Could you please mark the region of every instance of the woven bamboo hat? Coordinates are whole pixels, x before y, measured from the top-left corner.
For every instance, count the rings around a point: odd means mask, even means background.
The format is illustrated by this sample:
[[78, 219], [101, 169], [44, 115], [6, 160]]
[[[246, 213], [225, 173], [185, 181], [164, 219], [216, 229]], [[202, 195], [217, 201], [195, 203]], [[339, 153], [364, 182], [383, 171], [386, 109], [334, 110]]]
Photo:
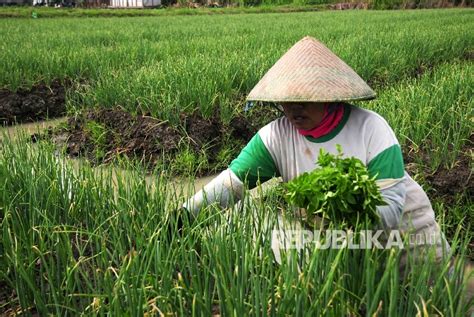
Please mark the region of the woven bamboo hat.
[[375, 98], [376, 94], [360, 76], [342, 60], [321, 43], [308, 35], [299, 41], [276, 62], [251, 91], [247, 97], [247, 101], [288, 102], [330, 102], [364, 100]]

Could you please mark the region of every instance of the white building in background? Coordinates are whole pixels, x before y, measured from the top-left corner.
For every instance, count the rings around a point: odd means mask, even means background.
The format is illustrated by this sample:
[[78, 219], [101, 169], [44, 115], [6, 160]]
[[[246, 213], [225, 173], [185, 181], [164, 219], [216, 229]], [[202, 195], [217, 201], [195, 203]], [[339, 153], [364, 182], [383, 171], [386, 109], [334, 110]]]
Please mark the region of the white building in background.
[[116, 8], [144, 8], [157, 7], [161, 5], [161, 0], [110, 0], [110, 6]]
[[5, 5], [27, 5], [31, 3], [29, 0], [0, 0], [0, 6]]

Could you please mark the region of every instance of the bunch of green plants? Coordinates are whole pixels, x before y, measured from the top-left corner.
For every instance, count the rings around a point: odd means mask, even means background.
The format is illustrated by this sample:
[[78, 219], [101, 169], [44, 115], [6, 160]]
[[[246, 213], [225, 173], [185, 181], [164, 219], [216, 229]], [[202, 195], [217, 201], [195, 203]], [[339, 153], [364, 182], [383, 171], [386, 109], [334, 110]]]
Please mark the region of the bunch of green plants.
[[[246, 197], [242, 204], [224, 213], [209, 206], [191, 223], [185, 223], [182, 236], [170, 235], [166, 228], [177, 220], [176, 207], [181, 205], [184, 198], [174, 184], [166, 179], [165, 170], [157, 170], [147, 179], [141, 169], [115, 170], [108, 168], [92, 169], [86, 162], [78, 168], [70, 161], [58, 157], [53, 146], [43, 141], [31, 145], [25, 136], [21, 142], [3, 138], [0, 145], [0, 290], [6, 295], [0, 303], [0, 314], [78, 316], [83, 315], [152, 316], [156, 315], [179, 316], [302, 316], [426, 316], [431, 315], [464, 316], [471, 305], [464, 298], [462, 277], [464, 273], [462, 261], [457, 262], [451, 279], [448, 274], [449, 258], [437, 267], [426, 261], [417, 266], [407, 278], [400, 276], [398, 266], [402, 249], [380, 250], [375, 249], [353, 250], [346, 248], [321, 250], [311, 253], [299, 266], [297, 250], [290, 250], [279, 265], [275, 264], [271, 246], [272, 230], [278, 221], [275, 197], [270, 196], [266, 203]], [[453, 252], [462, 257], [472, 236], [455, 234], [450, 240]], [[447, 207], [442, 209], [449, 215], [453, 209]], [[427, 287], [427, 280], [431, 277], [433, 287]]]
[[375, 207], [385, 204], [381, 196], [374, 177], [370, 177], [366, 166], [358, 159], [353, 157], [343, 158], [341, 146], [337, 145], [338, 155], [330, 154], [321, 148], [317, 163], [320, 167], [312, 171], [304, 173], [286, 184], [286, 192], [285, 197], [288, 203], [306, 209], [307, 213], [327, 218], [336, 223], [355, 224], [366, 218], [370, 223], [378, 221], [379, 217]]

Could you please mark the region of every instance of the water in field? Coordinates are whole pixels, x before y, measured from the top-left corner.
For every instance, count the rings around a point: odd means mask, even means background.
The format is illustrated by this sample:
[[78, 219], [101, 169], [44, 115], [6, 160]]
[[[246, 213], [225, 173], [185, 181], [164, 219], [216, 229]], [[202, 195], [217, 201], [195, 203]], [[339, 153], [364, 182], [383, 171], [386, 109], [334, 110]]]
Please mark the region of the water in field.
[[[142, 183], [144, 179], [149, 186], [144, 192], [149, 190], [153, 191], [156, 186], [166, 186], [167, 192], [179, 199], [179, 203], [183, 202], [185, 197], [193, 194], [193, 192], [199, 190], [216, 176], [212, 175], [195, 179], [185, 178], [187, 177], [173, 178], [164, 184], [157, 181], [158, 175], [146, 176], [141, 172], [135, 172], [131, 169], [126, 169], [114, 167], [111, 165], [101, 165], [103, 166], [94, 167], [92, 173], [96, 173], [102, 175], [106, 175], [106, 180], [111, 181], [118, 189], [114, 192], [118, 195], [121, 192], [116, 185], [118, 183], [124, 185], [138, 181], [138, 182]], [[62, 120], [54, 120], [56, 121], [43, 122], [12, 127], [4, 128], [0, 129], [0, 135], [4, 132], [8, 132], [10, 138], [19, 137], [27, 137], [32, 133], [37, 133], [39, 129], [60, 123]], [[58, 156], [56, 160], [55, 159], [49, 160], [50, 155], [46, 155], [46, 163], [51, 162], [56, 162], [59, 164], [67, 163], [67, 166], [71, 166], [73, 172], [81, 173], [81, 171], [88, 170], [89, 163], [87, 161], [80, 159], [73, 159], [63, 158]], [[275, 261], [281, 264], [277, 270], [287, 270], [287, 265], [284, 259], [285, 253], [280, 253], [280, 249], [279, 245], [274, 246], [272, 243], [272, 250]], [[256, 188], [251, 191], [251, 196], [257, 196], [264, 192], [270, 187], [275, 185], [279, 180], [274, 178], [273, 180], [264, 184], [263, 188]], [[297, 230], [298, 226], [298, 223], [294, 223], [286, 222], [283, 218], [279, 216], [278, 221], [280, 228], [287, 230]], [[473, 297], [473, 285], [474, 281], [469, 279], [469, 275], [468, 273], [472, 271], [472, 267], [467, 267], [465, 277], [466, 283], [469, 283], [470, 287], [466, 293], [466, 299]], [[36, 153], [40, 149], [42, 145], [41, 143], [31, 146], [28, 145], [32, 143], [19, 143]], [[221, 250], [227, 250], [227, 244], [217, 247], [218, 252], [223, 252], [221, 253], [217, 253], [216, 258], [220, 259], [221, 254], [227, 254]], [[132, 194], [126, 192], [123, 197], [125, 199], [133, 197], [133, 191]], [[41, 172], [48, 171], [48, 169], [43, 168], [49, 164], [43, 164], [43, 167], [39, 169]], [[275, 266], [271, 265], [269, 270], [262, 273], [273, 272]], [[272, 253], [267, 253], [266, 259], [271, 259], [273, 262]], [[153, 235], [147, 231], [147, 232], [142, 235], [145, 237], [150, 237]], [[96, 185], [99, 183], [94, 183], [93, 177], [91, 177], [91, 187]], [[129, 187], [135, 190], [142, 187], [133, 185]], [[35, 165], [30, 164], [26, 166], [31, 170]], [[179, 252], [186, 252], [184, 247], [180, 247]], [[248, 240], [249, 244], [257, 238], [251, 238], [251, 237]], [[152, 268], [151, 273], [146, 272], [146, 274], [157, 274]], [[120, 247], [119, 239], [113, 241]], [[205, 271], [204, 271], [203, 276], [212, 276]], [[88, 180], [87, 176], [81, 180]], [[38, 191], [44, 191], [41, 187]], [[229, 213], [229, 219], [233, 216]], [[263, 261], [259, 259], [256, 263]], [[224, 261], [221, 265], [227, 264]], [[282, 275], [287, 271], [282, 271]], [[254, 210], [257, 212], [260, 210], [256, 209]], [[148, 259], [145, 256], [144, 261]], [[370, 263], [376, 263], [374, 260]], [[59, 233], [54, 234], [63, 234], [63, 232]], [[41, 163], [45, 163], [44, 159]], [[102, 237], [98, 233], [97, 236]], [[183, 265], [187, 265], [185, 261]], [[84, 196], [87, 197], [94, 197], [92, 196]], [[120, 210], [127, 210], [125, 209], [117, 209]], [[126, 215], [126, 212], [121, 213]], [[266, 243], [267, 240], [262, 240]], [[85, 176], [90, 175], [86, 173]], [[153, 228], [154, 232], [157, 230]], [[0, 144], [2, 141], [0, 138]]]
[[27, 135], [31, 135], [39, 132], [51, 127], [55, 127], [62, 123], [66, 122], [66, 118], [64, 116], [63, 118], [59, 118], [51, 120], [20, 124], [9, 126], [0, 127], [0, 140], [2, 139], [4, 134], [9, 135], [12, 139], [22, 134]]
[[[4, 127], [0, 127], [0, 143], [5, 135], [10, 138], [14, 139], [20, 136], [27, 136], [43, 131], [48, 128], [57, 126], [66, 121], [66, 118], [58, 118], [58, 119], [21, 124]], [[174, 190], [173, 191], [178, 197], [183, 196], [188, 196], [201, 189], [217, 175], [210, 175], [198, 178], [176, 177], [170, 181], [170, 186], [172, 186]], [[98, 172], [110, 170], [115, 185], [117, 182], [117, 178], [127, 179], [127, 175], [133, 173], [121, 168], [106, 165], [104, 166], [98, 166], [93, 169]], [[81, 159], [71, 159], [67, 161], [77, 170], [78, 170], [87, 163]], [[145, 179], [148, 185], [152, 185], [156, 181], [152, 175], [147, 175]]]
[[[5, 134], [10, 138], [13, 139], [19, 136], [29, 136], [33, 134], [41, 132], [50, 127], [55, 127], [66, 121], [66, 117], [53, 120], [22, 124], [5, 127], [0, 127], [0, 142]], [[196, 178], [182, 177], [176, 177], [171, 180], [169, 185], [173, 188], [172, 192], [178, 197], [187, 197], [200, 190], [215, 177], [218, 175], [216, 174]], [[111, 171], [113, 183], [117, 184], [117, 178], [125, 179], [134, 172], [125, 169], [108, 165], [102, 165], [94, 168], [95, 171], [102, 172]], [[87, 163], [83, 159], [68, 159], [68, 161], [77, 171]], [[264, 191], [274, 186], [279, 182], [279, 178], [266, 183], [261, 187]], [[155, 176], [149, 175], [145, 176], [146, 184], [151, 185], [156, 182]], [[254, 189], [250, 192], [252, 196], [258, 195], [258, 189]]]

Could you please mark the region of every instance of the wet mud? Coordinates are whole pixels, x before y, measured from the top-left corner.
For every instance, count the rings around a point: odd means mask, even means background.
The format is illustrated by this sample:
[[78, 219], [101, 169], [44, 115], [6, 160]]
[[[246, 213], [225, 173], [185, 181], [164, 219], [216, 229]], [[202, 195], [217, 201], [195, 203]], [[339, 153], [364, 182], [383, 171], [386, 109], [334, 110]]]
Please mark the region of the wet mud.
[[[207, 120], [197, 113], [180, 115], [180, 128], [167, 121], [143, 115], [134, 115], [120, 109], [106, 109], [90, 110], [74, 117], [70, 117], [64, 127], [57, 129], [50, 129], [42, 135], [32, 135], [33, 141], [43, 138], [49, 138], [65, 149], [66, 153], [72, 157], [83, 157], [97, 164], [106, 163], [122, 155], [145, 162], [152, 168], [158, 163], [164, 164], [185, 147], [196, 154], [206, 153], [208, 166], [199, 171], [198, 176], [217, 172], [213, 168], [217, 163], [224, 163], [218, 153], [231, 142], [235, 143], [235, 156], [265, 123], [281, 115], [277, 112], [261, 111], [261, 107], [257, 107], [247, 116], [241, 115], [234, 117], [229, 124], [223, 124], [218, 113]], [[429, 169], [430, 156], [428, 150], [408, 150], [404, 155], [407, 170], [411, 174], [421, 174], [426, 182], [432, 189], [430, 195], [442, 198], [447, 203], [455, 203], [456, 197], [459, 193], [464, 193], [463, 197], [474, 197], [474, 180], [472, 166], [472, 151], [474, 143], [474, 136], [471, 136], [462, 149], [455, 167], [448, 169], [442, 166], [435, 171]]]
[[183, 124], [178, 127], [164, 120], [142, 115], [134, 115], [120, 109], [100, 109], [87, 111], [78, 116], [69, 118], [65, 127], [48, 130], [44, 135], [32, 135], [33, 141], [43, 138], [51, 138], [72, 157], [84, 157], [97, 164], [106, 163], [122, 156], [137, 160], [152, 168], [158, 164], [162, 164], [172, 160], [178, 152], [187, 149], [197, 155], [201, 153], [206, 153], [208, 166], [200, 169], [198, 175], [202, 175], [213, 170], [214, 165], [219, 163], [219, 153], [229, 140], [241, 147], [245, 145], [256, 132], [258, 128], [245, 118], [240, 116], [235, 117], [229, 124], [222, 124], [217, 114], [208, 120], [197, 113], [179, 115]]
[[[430, 170], [428, 162], [430, 162], [430, 155], [428, 150], [411, 151], [405, 154], [404, 156], [407, 169], [410, 174], [421, 174], [426, 182], [433, 190], [431, 194], [442, 199], [448, 204], [455, 204], [457, 198], [460, 194], [467, 199], [474, 197], [474, 180], [472, 160], [474, 145], [474, 135], [471, 136], [461, 150], [454, 167], [449, 169], [443, 166], [434, 171]], [[426, 166], [419, 164], [420, 160], [426, 162]]]
[[16, 92], [5, 89], [0, 89], [0, 124], [4, 125], [8, 125], [16, 123], [22, 123], [31, 122], [64, 116], [66, 112], [65, 100], [66, 88], [58, 79], [47, 85], [42, 83], [34, 86], [30, 89], [20, 89]]

